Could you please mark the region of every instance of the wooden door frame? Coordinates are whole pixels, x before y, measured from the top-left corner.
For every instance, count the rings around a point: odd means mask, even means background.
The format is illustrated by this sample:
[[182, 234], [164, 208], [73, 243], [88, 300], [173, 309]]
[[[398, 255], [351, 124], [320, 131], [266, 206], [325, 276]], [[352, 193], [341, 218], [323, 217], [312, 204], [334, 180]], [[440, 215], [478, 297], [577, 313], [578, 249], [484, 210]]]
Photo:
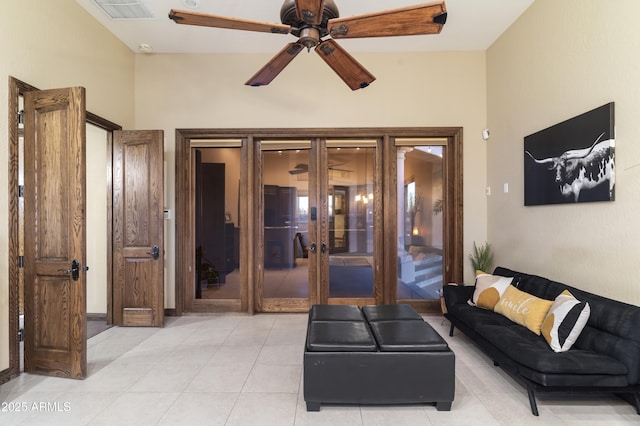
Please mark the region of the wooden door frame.
[[[18, 115], [19, 97], [28, 91], [41, 90], [9, 75], [8, 147], [9, 155], [9, 186], [8, 190], [9, 198], [8, 263], [9, 311], [9, 368], [0, 372], [0, 384], [18, 375], [20, 366], [19, 342], [19, 263], [19, 234], [18, 230], [19, 212], [18, 200], [19, 196], [19, 146]], [[110, 247], [112, 246], [112, 180], [111, 176], [113, 143], [112, 133], [115, 129], [121, 131], [122, 127], [99, 116], [86, 111], [86, 122], [107, 131], [107, 208], [107, 240], [108, 244], [107, 253], [107, 285], [108, 289], [107, 300], [107, 321], [111, 323], [112, 278], [111, 274], [112, 262], [112, 255]]]
[[[192, 222], [191, 189], [192, 176], [191, 141], [210, 140], [242, 139], [244, 148], [242, 158], [243, 169], [241, 179], [241, 209], [247, 213], [239, 225], [248, 232], [241, 232], [240, 257], [241, 264], [254, 266], [242, 268], [241, 282], [248, 282], [247, 293], [240, 307], [240, 311], [252, 314], [256, 309], [254, 295], [254, 283], [259, 271], [258, 255], [261, 249], [249, 244], [249, 235], [255, 235], [260, 218], [258, 205], [248, 202], [248, 194], [256, 194], [260, 180], [254, 170], [259, 152], [255, 145], [257, 141], [273, 139], [292, 140], [320, 138], [325, 139], [377, 139], [379, 153], [375, 168], [381, 173], [382, 219], [376, 242], [382, 247], [382, 274], [377, 274], [383, 282], [397, 281], [397, 241], [383, 241], [383, 236], [390, 232], [397, 233], [396, 191], [397, 175], [395, 138], [444, 138], [448, 139], [447, 152], [449, 160], [445, 165], [444, 178], [445, 200], [445, 211], [449, 212], [445, 221], [446, 237], [444, 275], [445, 282], [461, 282], [463, 278], [463, 168], [462, 159], [463, 131], [461, 127], [410, 127], [406, 128], [280, 128], [176, 129], [175, 140], [175, 203], [176, 218], [175, 253], [175, 287], [176, 315], [182, 315], [189, 308], [185, 304], [185, 290], [193, 282], [195, 270], [195, 256], [192, 249], [194, 245]], [[440, 310], [440, 301], [408, 301], [422, 312]], [[395, 303], [397, 298], [397, 286], [388, 286], [380, 297], [383, 303]]]

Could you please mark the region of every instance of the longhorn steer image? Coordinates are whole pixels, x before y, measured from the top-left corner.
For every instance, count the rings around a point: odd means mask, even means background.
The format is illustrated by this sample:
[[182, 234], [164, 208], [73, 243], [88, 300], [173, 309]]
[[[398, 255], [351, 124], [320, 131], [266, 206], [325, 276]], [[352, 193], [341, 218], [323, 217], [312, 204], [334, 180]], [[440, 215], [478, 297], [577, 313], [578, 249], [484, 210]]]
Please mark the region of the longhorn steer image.
[[553, 171], [555, 175], [555, 181], [562, 195], [568, 198], [572, 195], [577, 203], [582, 189], [591, 189], [608, 182], [610, 194], [613, 190], [614, 182], [614, 173], [615, 141], [612, 139], [600, 141], [604, 133], [602, 133], [589, 148], [564, 151], [559, 157], [551, 157], [539, 160], [534, 157], [529, 151], [524, 151], [538, 164], [548, 164], [548, 170]]

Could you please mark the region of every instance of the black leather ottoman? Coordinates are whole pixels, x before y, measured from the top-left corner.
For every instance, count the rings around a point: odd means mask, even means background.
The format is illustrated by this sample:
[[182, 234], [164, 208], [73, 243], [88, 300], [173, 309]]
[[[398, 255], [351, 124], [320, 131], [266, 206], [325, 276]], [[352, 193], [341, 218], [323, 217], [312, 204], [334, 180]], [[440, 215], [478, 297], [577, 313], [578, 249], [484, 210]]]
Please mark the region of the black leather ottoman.
[[454, 395], [455, 356], [441, 336], [408, 305], [388, 305], [366, 306], [361, 310], [357, 306], [314, 305], [310, 311], [304, 360], [304, 396], [308, 411], [318, 411], [321, 404], [398, 404], [435, 403], [438, 410], [450, 410]]

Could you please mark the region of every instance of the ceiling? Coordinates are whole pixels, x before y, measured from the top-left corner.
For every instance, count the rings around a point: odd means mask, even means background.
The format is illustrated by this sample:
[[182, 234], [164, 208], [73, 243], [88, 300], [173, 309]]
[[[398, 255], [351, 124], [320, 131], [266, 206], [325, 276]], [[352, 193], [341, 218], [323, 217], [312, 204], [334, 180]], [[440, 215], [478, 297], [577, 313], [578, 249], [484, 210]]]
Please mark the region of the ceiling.
[[[92, 0], [75, 0], [134, 52], [181, 53], [276, 53], [287, 43], [295, 40], [295, 36], [182, 25], [177, 25], [167, 17], [171, 8], [274, 23], [280, 23], [279, 15], [283, 0], [139, 0], [154, 16], [149, 19], [112, 19]], [[440, 35], [434, 35], [340, 40], [340, 44], [351, 52], [449, 51], [486, 50], [535, 0], [445, 0], [448, 16], [447, 21]], [[342, 17], [362, 14], [428, 2], [428, 0], [335, 0]], [[198, 8], [188, 8], [185, 3], [200, 3]], [[145, 44], [150, 50], [141, 49]], [[118, 3], [124, 0], [111, 0]]]

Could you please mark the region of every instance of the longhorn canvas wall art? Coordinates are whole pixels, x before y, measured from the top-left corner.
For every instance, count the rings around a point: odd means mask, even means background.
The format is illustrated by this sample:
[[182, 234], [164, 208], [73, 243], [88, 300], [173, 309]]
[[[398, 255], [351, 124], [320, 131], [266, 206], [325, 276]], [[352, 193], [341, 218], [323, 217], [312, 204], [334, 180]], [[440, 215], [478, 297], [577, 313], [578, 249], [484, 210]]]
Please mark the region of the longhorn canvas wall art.
[[526, 206], [538, 205], [606, 201], [613, 201], [615, 196], [615, 150], [614, 103], [612, 102], [525, 137], [524, 142], [524, 202]]

